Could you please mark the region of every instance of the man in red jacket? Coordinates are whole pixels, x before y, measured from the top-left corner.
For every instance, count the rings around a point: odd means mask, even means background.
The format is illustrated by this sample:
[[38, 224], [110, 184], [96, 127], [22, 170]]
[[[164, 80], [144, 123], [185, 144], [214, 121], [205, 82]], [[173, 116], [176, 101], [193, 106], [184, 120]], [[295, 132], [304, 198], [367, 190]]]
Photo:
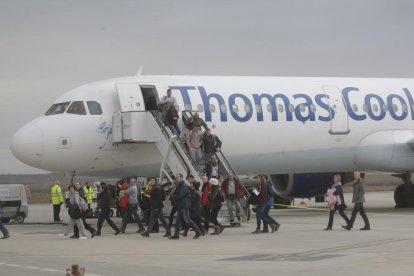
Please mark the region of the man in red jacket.
[[221, 187], [222, 190], [225, 195], [227, 205], [230, 217], [230, 223], [234, 223], [235, 222], [234, 218], [233, 205], [237, 206], [236, 207], [236, 216], [238, 221], [236, 222], [240, 223], [240, 214], [241, 208], [240, 199], [244, 198], [245, 192], [243, 186], [239, 179], [235, 178], [233, 172], [229, 172], [229, 174], [222, 184]]

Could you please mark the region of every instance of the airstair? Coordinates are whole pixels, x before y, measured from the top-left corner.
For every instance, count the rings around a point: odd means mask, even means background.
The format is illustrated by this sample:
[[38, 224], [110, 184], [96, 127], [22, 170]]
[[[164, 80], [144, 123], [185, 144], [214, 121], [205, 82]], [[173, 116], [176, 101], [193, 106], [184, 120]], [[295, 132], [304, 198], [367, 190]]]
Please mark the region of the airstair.
[[[169, 183], [174, 181], [174, 176], [180, 173], [185, 177], [190, 174], [194, 176], [195, 181], [202, 182], [200, 177], [204, 171], [204, 167], [201, 169], [190, 155], [185, 139], [181, 139], [170, 127], [165, 125], [161, 117], [161, 113], [155, 108], [148, 109], [148, 101], [145, 100], [145, 92], [151, 96], [155, 88], [151, 87], [139, 86], [136, 84], [116, 84], [118, 90], [121, 110], [113, 114], [113, 143], [118, 144], [126, 144], [130, 143], [143, 144], [155, 144], [162, 157], [162, 159], [159, 176], [161, 180], [167, 178]], [[216, 153], [219, 161], [219, 172], [221, 181], [225, 179], [231, 171], [237, 178], [237, 176], [223, 153], [220, 151]], [[194, 118], [191, 111], [185, 110], [182, 113], [183, 126]], [[220, 214], [220, 217], [226, 217], [225, 209], [228, 213], [226, 203]], [[137, 89], [141, 90], [144, 97], [136, 93]], [[244, 187], [247, 196], [249, 195], [248, 190]], [[184, 131], [185, 127], [180, 128]], [[243, 208], [244, 213], [247, 209]]]

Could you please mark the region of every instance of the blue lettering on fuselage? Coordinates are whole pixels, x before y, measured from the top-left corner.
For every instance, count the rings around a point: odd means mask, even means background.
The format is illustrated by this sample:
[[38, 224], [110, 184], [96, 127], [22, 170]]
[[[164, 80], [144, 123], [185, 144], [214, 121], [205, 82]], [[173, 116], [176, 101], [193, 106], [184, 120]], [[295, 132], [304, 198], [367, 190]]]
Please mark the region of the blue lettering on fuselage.
[[[236, 93], [230, 94], [227, 99], [218, 91], [210, 92], [203, 86], [170, 86], [169, 88], [180, 93], [186, 109], [193, 110], [193, 106], [192, 99], [197, 98], [193, 95], [197, 93], [204, 110], [204, 117], [206, 122], [212, 122], [212, 117], [213, 107], [219, 111], [220, 121], [224, 122], [228, 121], [228, 109], [232, 119], [238, 122], [245, 122], [255, 119], [259, 122], [264, 121], [265, 110], [269, 111], [272, 121], [289, 121], [310, 122], [315, 121], [328, 122], [333, 120], [336, 115], [335, 106], [331, 105], [329, 96], [323, 92], [315, 94], [312, 98], [311, 94], [303, 92], [290, 95], [282, 93], [252, 93], [250, 97], [247, 93]], [[376, 121], [380, 121], [387, 117], [387, 113], [393, 120], [402, 121], [408, 117], [409, 108], [411, 112], [411, 119], [414, 120], [414, 100], [413, 96], [408, 88], [402, 88], [403, 93], [399, 94], [392, 93], [385, 97], [374, 93], [361, 94], [359, 87], [346, 87], [341, 90], [342, 102], [349, 118], [356, 121], [361, 121], [369, 119]], [[360, 107], [362, 102], [365, 108], [353, 108], [359, 104]]]

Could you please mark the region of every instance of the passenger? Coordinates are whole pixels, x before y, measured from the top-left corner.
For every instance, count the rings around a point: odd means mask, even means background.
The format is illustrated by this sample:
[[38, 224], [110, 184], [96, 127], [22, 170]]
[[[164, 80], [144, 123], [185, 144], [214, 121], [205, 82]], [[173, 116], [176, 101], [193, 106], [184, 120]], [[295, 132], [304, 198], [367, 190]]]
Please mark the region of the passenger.
[[363, 204], [365, 201], [365, 196], [364, 198], [365, 193], [364, 182], [362, 178], [361, 177], [360, 172], [354, 172], [353, 193], [352, 203], [355, 203], [349, 223], [345, 226], [342, 225], [343, 228], [347, 230], [351, 230], [355, 221], [358, 211], [363, 219], [365, 224], [363, 228], [360, 228], [360, 230], [370, 230], [370, 224], [364, 208]]
[[124, 216], [128, 209], [128, 200], [129, 196], [124, 194], [124, 191], [128, 189], [129, 187], [129, 186], [126, 182], [128, 181], [123, 179], [118, 186], [119, 193], [118, 194], [118, 201], [119, 213], [121, 217], [125, 217]]
[[211, 155], [219, 151], [222, 145], [222, 143], [219, 138], [215, 135], [211, 133], [211, 129], [207, 128], [203, 136], [203, 144], [204, 160], [206, 164], [210, 159]]
[[349, 220], [344, 211], [347, 207], [345, 203], [341, 181], [341, 176], [339, 175], [334, 175], [333, 179], [334, 183], [332, 187], [332, 193], [335, 197], [339, 196], [340, 200], [339, 201], [335, 201], [331, 208], [329, 216], [329, 220], [328, 225], [324, 230], [332, 230], [333, 221], [334, 219], [334, 215], [337, 209], [341, 216], [346, 222], [347, 225], [349, 225]]
[[60, 218], [60, 214], [61, 206], [64, 201], [64, 200], [61, 188], [60, 183], [59, 181], [56, 181], [52, 187], [51, 190], [51, 195], [53, 207], [53, 210], [54, 222], [62, 222], [62, 220]]
[[[141, 201], [141, 208], [143, 220], [144, 225], [148, 226], [150, 221], [151, 209], [151, 201], [150, 196], [146, 196], [151, 194], [152, 187], [157, 183], [157, 182], [156, 178], [150, 178], [150, 179], [147, 185], [145, 186], [144, 191], [142, 194]], [[154, 224], [152, 228], [152, 232], [150, 233], [159, 233], [159, 226], [158, 219], [156, 219]]]
[[268, 229], [264, 228], [263, 231], [260, 231], [262, 219], [265, 224], [264, 215], [264, 210], [267, 204], [268, 198], [267, 184], [263, 175], [260, 175], [257, 177], [258, 181], [258, 189], [259, 193], [258, 198], [258, 203], [256, 207], [256, 215], [257, 225], [256, 230], [251, 233], [253, 234], [264, 233], [268, 233]]
[[[86, 218], [87, 214], [86, 212], [81, 212], [81, 216], [82, 222], [86, 230], [88, 230], [91, 234], [92, 239], [96, 233], [96, 230], [90, 225], [86, 222]], [[86, 203], [87, 202], [85, 197], [84, 188], [82, 188], [80, 182], [76, 182], [75, 185], [75, 187], [79, 194], [79, 197], [83, 199]], [[73, 234], [70, 238], [74, 239], [79, 238], [79, 230], [77, 225], [75, 223], [74, 228], [74, 236]]]
[[169, 199], [171, 203], [172, 208], [170, 212], [169, 217], [168, 227], [171, 233], [171, 229], [174, 219], [174, 217], [177, 212], [177, 208], [175, 198], [176, 186], [174, 181], [172, 184], [173, 186], [171, 190], [169, 195]]
[[59, 234], [60, 236], [67, 237], [70, 232], [72, 231], [75, 224], [77, 225], [81, 235], [79, 238], [80, 240], [87, 239], [87, 238], [84, 226], [81, 219], [82, 218], [82, 214], [80, 206], [80, 198], [79, 194], [74, 185], [70, 185], [72, 186], [69, 186], [69, 192], [67, 200], [68, 212], [70, 219], [68, 225], [64, 234]]
[[209, 201], [211, 205], [210, 221], [214, 224], [214, 232], [210, 235], [217, 235], [222, 233], [225, 227], [219, 223], [217, 218], [218, 218], [219, 211], [221, 210], [222, 202], [224, 202], [224, 198], [222, 194], [221, 190], [219, 186], [219, 182], [216, 178], [212, 178], [208, 181], [211, 185], [211, 192], [209, 195]]
[[[3, 223], [0, 218], [0, 231], [2, 232], [3, 236], [1, 239], [6, 239], [10, 237], [8, 230], [7, 230], [3, 224]], [[2, 204], [0, 199], [0, 213], [2, 213]]]
[[215, 154], [213, 154], [210, 156], [210, 160], [206, 163], [206, 172], [207, 176], [209, 179], [213, 178], [220, 179], [220, 176], [219, 163]]
[[209, 195], [211, 192], [211, 185], [207, 176], [202, 174], [201, 178], [203, 183], [202, 188], [201, 204], [202, 208], [202, 212], [204, 220], [204, 234], [208, 234], [209, 229], [210, 215], [211, 211], [211, 207], [209, 199]]
[[123, 217], [122, 226], [120, 230], [124, 234], [128, 223], [128, 221], [131, 214], [132, 216], [137, 223], [139, 228], [136, 232], [141, 233], [145, 231], [144, 226], [137, 212], [138, 206], [138, 190], [135, 182], [133, 181], [129, 181], [129, 187], [128, 189], [124, 191], [124, 195], [128, 195], [128, 208]]
[[179, 116], [177, 111], [174, 105], [170, 104], [169, 104], [167, 108], [167, 111], [165, 115], [164, 122], [171, 130], [174, 135], [176, 133], [179, 137], [181, 132], [177, 124]]
[[177, 174], [176, 179], [176, 190], [175, 197], [177, 209], [177, 213], [175, 227], [175, 231], [174, 235], [169, 237], [171, 239], [179, 239], [179, 235], [181, 227], [181, 221], [183, 220], [186, 224], [190, 224], [196, 234], [192, 239], [196, 239], [200, 237], [202, 232], [197, 226], [191, 219], [189, 214], [189, 210], [191, 206], [191, 192], [189, 188], [183, 180], [182, 174]]
[[88, 205], [88, 209], [91, 210], [91, 205], [93, 202], [94, 197], [95, 199], [95, 194], [92, 187], [89, 182], [85, 182], [85, 187], [83, 188], [84, 196], [85, 199]]
[[191, 125], [191, 129], [194, 129], [192, 128], [197, 127], [201, 129], [201, 125], [202, 126], [204, 127], [204, 131], [208, 129], [207, 125], [203, 119], [199, 117], [199, 112], [195, 112], [193, 116], [193, 120]]
[[173, 95], [172, 97], [172, 93], [171, 89], [167, 89], [167, 95], [162, 97], [159, 102], [160, 105], [169, 104], [177, 105], [177, 101], [175, 97]]
[[273, 190], [273, 184], [270, 179], [266, 176], [264, 176], [266, 183], [267, 187], [268, 199], [265, 207], [263, 210], [262, 216], [264, 227], [265, 228], [261, 231], [264, 233], [268, 233], [269, 232], [268, 227], [268, 225], [270, 225], [272, 233], [277, 231], [279, 229], [280, 225], [280, 224], [273, 219], [269, 214], [270, 209], [273, 207], [274, 203], [274, 198], [275, 194]]
[[98, 194], [98, 207], [100, 210], [98, 217], [97, 227], [97, 231], [94, 236], [101, 236], [101, 230], [103, 225], [104, 219], [111, 226], [114, 231], [115, 229], [115, 235], [118, 235], [120, 232], [120, 230], [112, 220], [110, 217], [110, 211], [113, 204], [113, 197], [109, 190], [107, 185], [106, 185], [103, 181], [100, 185], [100, 191]]
[[224, 194], [230, 217], [230, 224], [235, 222], [233, 207], [235, 204], [236, 210], [236, 215], [237, 221], [239, 224], [241, 220], [240, 213], [242, 209], [241, 206], [240, 201], [245, 195], [243, 186], [239, 179], [234, 176], [233, 172], [230, 171], [228, 175], [222, 183], [221, 188]]
[[151, 182], [155, 183], [150, 187], [152, 188], [143, 195], [149, 198], [151, 207], [150, 212], [150, 217], [149, 224], [146, 231], [140, 235], [148, 237], [152, 231], [156, 221], [160, 220], [162, 224], [166, 231], [164, 237], [168, 237], [171, 236], [171, 233], [163, 214], [163, 208], [164, 206], [163, 201], [165, 197], [165, 192], [163, 188], [158, 184], [156, 178], [151, 178]]
[[[199, 191], [200, 183], [194, 180], [194, 176], [190, 174], [187, 178], [189, 185], [191, 189], [191, 200], [190, 217], [202, 232], [202, 235], [204, 235], [203, 227], [201, 223], [202, 219], [201, 218], [201, 192]], [[190, 227], [191, 226], [187, 224], [184, 228], [183, 236], [187, 236], [188, 231]]]
[[200, 127], [194, 127], [192, 130], [187, 132], [186, 135], [186, 140], [189, 150], [191, 156], [193, 160], [197, 166], [202, 158], [202, 152], [201, 148], [203, 141], [203, 135], [200, 129]]

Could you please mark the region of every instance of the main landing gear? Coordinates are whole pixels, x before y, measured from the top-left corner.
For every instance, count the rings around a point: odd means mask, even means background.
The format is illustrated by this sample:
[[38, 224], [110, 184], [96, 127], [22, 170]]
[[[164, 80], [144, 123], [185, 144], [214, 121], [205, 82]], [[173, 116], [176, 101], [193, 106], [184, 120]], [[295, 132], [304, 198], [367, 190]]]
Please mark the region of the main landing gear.
[[413, 208], [414, 206], [414, 184], [410, 173], [394, 175], [393, 176], [399, 177], [403, 180], [404, 184], [401, 184], [396, 187], [394, 193], [394, 199], [396, 204], [395, 208]]

